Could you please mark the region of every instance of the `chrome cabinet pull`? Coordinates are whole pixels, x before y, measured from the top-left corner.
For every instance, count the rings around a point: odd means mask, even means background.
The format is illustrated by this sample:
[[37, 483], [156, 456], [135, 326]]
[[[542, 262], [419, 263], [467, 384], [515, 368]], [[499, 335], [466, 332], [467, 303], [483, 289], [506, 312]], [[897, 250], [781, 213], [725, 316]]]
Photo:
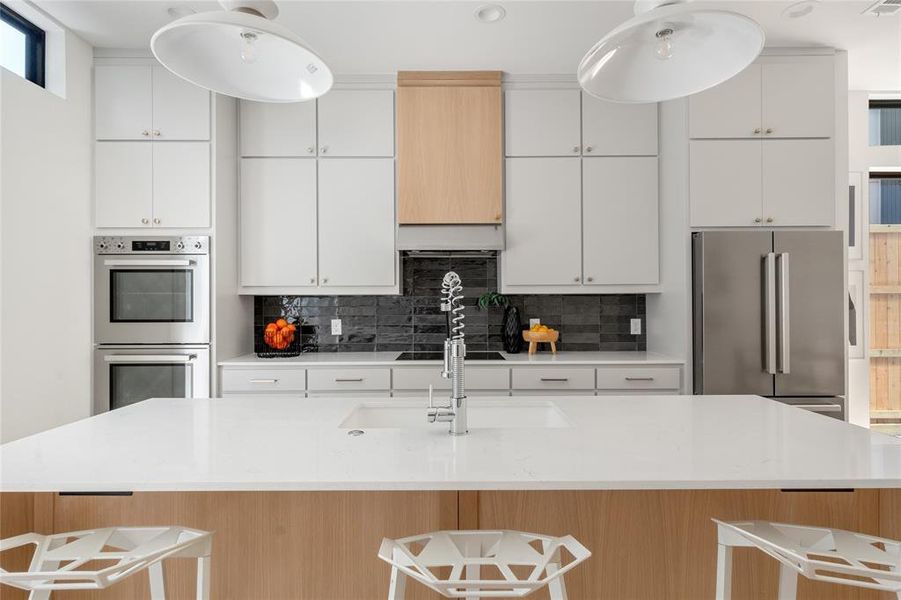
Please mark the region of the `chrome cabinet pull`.
[[755, 224], [756, 223], [760, 223], [762, 222], [762, 218], [760, 217], [758, 217], [754, 219]]
[[556, 378], [542, 377], [541, 376], [540, 381], [545, 382], [566, 382], [570, 380], [567, 378]]
[[764, 266], [765, 270], [764, 283], [765, 302], [764, 306], [765, 318], [764, 368], [768, 374], [776, 374], [776, 297], [775, 282], [776, 278], [775, 267], [775, 253], [769, 252], [764, 258]]
[[767, 128], [765, 132], [768, 135], [773, 133], [775, 131], [771, 128]]
[[150, 132], [147, 130], [143, 130], [141, 133], [141, 135], [146, 137], [150, 135]]
[[149, 223], [149, 219], [145, 218], [142, 218], [141, 221], [142, 224], [147, 224]]
[[311, 146], [312, 147], [307, 147], [307, 151], [309, 154], [313, 154], [315, 150], [315, 148]]
[[593, 146], [589, 145], [588, 144], [585, 148], [585, 151], [589, 153], [591, 153], [593, 150]]
[[762, 130], [758, 127], [753, 130], [753, 134], [760, 134]]
[[361, 382], [365, 379], [361, 378], [335, 378], [335, 382]]
[[654, 381], [654, 377], [634, 377], [626, 376], [625, 379], [627, 381]]
[[777, 310], [779, 319], [778, 336], [778, 368], [780, 372], [786, 374], [790, 373], [790, 298], [789, 287], [790, 276], [789, 267], [789, 253], [780, 253], [776, 258], [777, 277], [776, 282], [777, 292], [779, 299]]
[[161, 223], [161, 219], [157, 218], [154, 218], [153, 220], [154, 224], [159, 224]]
[[328, 149], [328, 146], [322, 146], [320, 149], [320, 153], [323, 154], [327, 153]]
[[578, 153], [580, 149], [580, 147], [579, 145], [575, 145], [572, 150], [574, 153]]
[[153, 130], [152, 133], [152, 135], [157, 137], [161, 135], [159, 130]]
[[252, 379], [251, 378], [250, 383], [255, 384], [277, 384], [279, 380], [277, 379], [273, 379], [269, 378], [271, 379]]

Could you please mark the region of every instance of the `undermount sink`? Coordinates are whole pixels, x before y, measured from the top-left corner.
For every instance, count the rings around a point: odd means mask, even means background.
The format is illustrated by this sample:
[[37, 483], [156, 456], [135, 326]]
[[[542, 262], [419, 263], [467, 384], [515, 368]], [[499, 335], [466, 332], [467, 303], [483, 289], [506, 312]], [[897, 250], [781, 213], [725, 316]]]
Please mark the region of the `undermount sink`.
[[[531, 429], [568, 428], [573, 426], [566, 416], [552, 401], [508, 401], [499, 400], [467, 400], [469, 429]], [[391, 428], [395, 429], [430, 428], [446, 430], [446, 423], [428, 423], [426, 413], [427, 407], [425, 403], [415, 402], [365, 402], [356, 406], [338, 426], [343, 429], [368, 429]], [[446, 398], [439, 400], [446, 403]]]

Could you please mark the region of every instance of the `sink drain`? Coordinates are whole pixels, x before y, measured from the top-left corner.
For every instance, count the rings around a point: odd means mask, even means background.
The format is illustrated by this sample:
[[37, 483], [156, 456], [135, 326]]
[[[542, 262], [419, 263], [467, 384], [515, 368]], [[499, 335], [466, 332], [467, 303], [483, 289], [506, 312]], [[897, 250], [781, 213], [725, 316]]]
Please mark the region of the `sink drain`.
[[347, 432], [348, 435], [356, 437], [359, 436], [363, 435], [365, 433], [363, 430], [355, 429]]

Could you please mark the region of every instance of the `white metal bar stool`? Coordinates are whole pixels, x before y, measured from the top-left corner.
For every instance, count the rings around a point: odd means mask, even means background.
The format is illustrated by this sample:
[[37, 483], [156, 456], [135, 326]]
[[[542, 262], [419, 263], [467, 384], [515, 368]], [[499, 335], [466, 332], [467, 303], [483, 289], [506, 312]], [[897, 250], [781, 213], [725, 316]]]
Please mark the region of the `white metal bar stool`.
[[[54, 590], [93, 590], [106, 588], [145, 569], [149, 571], [151, 599], [164, 600], [165, 596], [162, 560], [169, 558], [197, 558], [197, 600], [208, 600], [210, 596], [210, 568], [212, 543], [212, 533], [188, 528], [174, 527], [131, 527], [107, 528], [48, 535], [28, 533], [0, 541], [0, 552], [30, 544], [36, 546], [27, 572], [10, 572], [0, 569], [0, 583], [31, 592], [28, 600], [47, 600]], [[94, 568], [78, 569], [91, 561], [103, 561]]]
[[778, 600], [794, 600], [796, 596], [798, 573], [809, 579], [883, 591], [895, 592], [901, 600], [901, 542], [837, 529], [758, 521], [724, 522], [714, 519], [718, 529], [718, 550], [716, 600], [728, 600], [731, 596], [731, 560], [733, 547], [755, 547], [780, 562], [780, 567]]
[[440, 531], [395, 540], [383, 539], [378, 557], [392, 565], [388, 600], [400, 600], [404, 598], [407, 576], [412, 578], [448, 598], [521, 598], [542, 587], [547, 586], [552, 600], [566, 600], [567, 596], [563, 575], [592, 554], [572, 536], [557, 537], [506, 530]]

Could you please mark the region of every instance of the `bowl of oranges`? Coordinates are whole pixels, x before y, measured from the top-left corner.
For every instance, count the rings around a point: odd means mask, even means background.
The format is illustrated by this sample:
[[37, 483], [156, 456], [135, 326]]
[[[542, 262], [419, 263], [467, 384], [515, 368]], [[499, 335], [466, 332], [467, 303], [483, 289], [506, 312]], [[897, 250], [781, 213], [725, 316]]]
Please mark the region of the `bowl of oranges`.
[[556, 354], [556, 343], [559, 338], [559, 331], [540, 324], [535, 324], [528, 330], [524, 330], [522, 334], [524, 341], [529, 342], [529, 354], [534, 354], [537, 350], [538, 343], [549, 343], [551, 347], [552, 352]]
[[300, 337], [297, 325], [280, 318], [265, 325], [262, 335], [262, 347], [257, 351], [257, 355], [262, 358], [270, 358], [290, 356], [296, 356], [300, 354]]

